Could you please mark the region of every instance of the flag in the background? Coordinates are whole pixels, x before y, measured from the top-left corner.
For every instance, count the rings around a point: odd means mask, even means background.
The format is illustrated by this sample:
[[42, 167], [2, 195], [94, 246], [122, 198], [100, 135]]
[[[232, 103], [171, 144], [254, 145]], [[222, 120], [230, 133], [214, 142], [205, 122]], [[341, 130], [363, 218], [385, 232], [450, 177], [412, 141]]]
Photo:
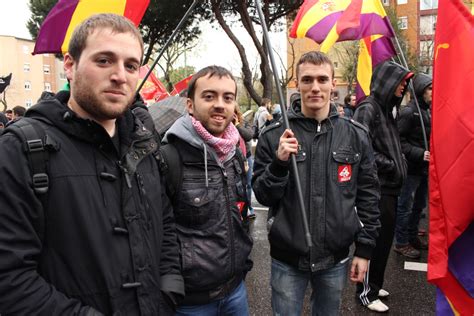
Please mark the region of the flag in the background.
[[437, 306], [438, 315], [474, 315], [474, 171], [474, 112], [471, 107], [474, 99], [474, 62], [472, 55], [474, 48], [474, 18], [464, 4], [459, 0], [439, 0], [438, 15], [436, 29], [434, 53], [433, 105], [430, 170], [430, 223], [428, 267], [428, 280], [439, 287]]
[[355, 89], [357, 104], [363, 99], [370, 94], [370, 86], [373, 69], [380, 63], [396, 55], [396, 52], [391, 39], [380, 35], [374, 35], [360, 40], [359, 45], [359, 53], [357, 67], [357, 74], [356, 78], [357, 83]]
[[[147, 79], [147, 80], [141, 89], [140, 94], [145, 101], [149, 100], [153, 100], [156, 102], [164, 99], [170, 96], [168, 92], [167, 92], [166, 88], [162, 82], [157, 78], [153, 72], [152, 72]], [[148, 65], [145, 65], [140, 68], [139, 76], [141, 80], [139, 82], [137, 86], [138, 87], [150, 69]]]
[[379, 0], [306, 0], [301, 7], [294, 22], [290, 31], [290, 37], [297, 38], [308, 37], [321, 44], [326, 41], [323, 47], [326, 52], [336, 41], [357, 40], [373, 35], [383, 35], [389, 37], [393, 37], [394, 33], [389, 20], [382, 5]]
[[3, 92], [10, 84], [11, 79], [12, 77], [12, 73], [10, 73], [10, 74], [4, 77], [0, 77], [0, 93], [4, 93]]
[[125, 16], [138, 26], [148, 6], [150, 0], [59, 0], [57, 4], [53, 7], [44, 21], [39, 31], [33, 54], [50, 53], [63, 53], [67, 52], [70, 39], [75, 27], [87, 18], [95, 14], [102, 13], [113, 13]]
[[173, 92], [172, 90], [171, 95], [176, 95], [180, 94], [183, 90], [187, 88], [189, 81], [192, 79], [193, 75], [191, 75], [187, 77], [175, 84], [174, 87]]

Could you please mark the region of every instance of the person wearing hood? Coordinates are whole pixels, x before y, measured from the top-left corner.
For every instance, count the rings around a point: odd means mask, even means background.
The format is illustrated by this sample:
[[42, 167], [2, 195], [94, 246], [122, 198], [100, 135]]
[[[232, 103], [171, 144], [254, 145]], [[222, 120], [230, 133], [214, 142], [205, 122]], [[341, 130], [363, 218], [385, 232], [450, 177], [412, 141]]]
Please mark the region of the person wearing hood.
[[365, 125], [369, 130], [375, 155], [378, 176], [381, 189], [381, 197], [379, 203], [381, 227], [379, 233], [377, 244], [370, 262], [369, 271], [363, 283], [357, 285], [357, 294], [362, 304], [371, 310], [378, 312], [384, 312], [388, 310], [388, 306], [379, 299], [388, 296], [389, 292], [383, 289], [384, 275], [387, 262], [394, 236], [397, 201], [399, 193], [407, 174], [407, 164], [403, 155], [397, 125], [399, 114], [399, 108], [407, 88], [408, 83], [413, 73], [401, 66], [391, 61], [387, 61], [378, 65], [374, 70], [371, 81], [371, 91], [369, 96], [359, 104], [354, 114], [353, 119]]
[[[246, 289], [244, 279], [252, 264], [249, 257], [253, 243], [248, 231], [246, 209], [248, 204], [246, 190], [246, 176], [243, 156], [238, 146], [240, 136], [238, 130], [232, 123], [237, 94], [237, 86], [234, 78], [228, 70], [219, 66], [208, 66], [197, 72], [189, 82], [187, 105], [188, 115], [182, 117], [175, 122], [167, 132], [163, 140], [163, 151], [171, 149], [164, 146], [172, 146], [177, 153], [182, 180], [173, 193], [169, 192], [173, 206], [180, 249], [182, 274], [184, 278], [186, 295], [177, 310], [176, 315], [249, 315]], [[173, 162], [165, 159], [171, 156], [162, 155], [170, 169]]]
[[[361, 124], [339, 116], [335, 104], [330, 102], [331, 92], [335, 89], [334, 68], [331, 60], [324, 53], [312, 51], [302, 55], [296, 66], [297, 87], [301, 97], [292, 102], [288, 115], [290, 129], [286, 129], [280, 120], [266, 127], [260, 137], [256, 151], [253, 187], [257, 200], [269, 208], [267, 227], [270, 245], [271, 269], [272, 307], [274, 315], [301, 315], [306, 288], [310, 282], [312, 288], [311, 303], [312, 315], [339, 315], [342, 291], [345, 285], [349, 267], [351, 282], [362, 282], [374, 247], [379, 225], [379, 213], [378, 206], [379, 192], [374, 156], [366, 129]], [[311, 237], [311, 245], [306, 244], [303, 220], [299, 209], [295, 178], [289, 162], [291, 153], [295, 155]], [[354, 258], [350, 264], [349, 248], [355, 242]]]
[[[184, 294], [184, 286], [180, 271], [177, 240], [172, 210], [155, 155], [159, 144], [150, 131], [134, 116], [129, 108], [135, 94], [143, 52], [143, 42], [139, 31], [132, 22], [122, 16], [113, 14], [98, 14], [88, 18], [75, 29], [64, 59], [64, 67], [72, 89], [44, 99], [27, 111], [25, 118], [9, 126], [0, 138], [0, 169], [2, 173], [0, 180], [0, 311], [1, 315], [174, 315], [174, 301]], [[19, 136], [19, 126], [44, 132], [45, 137], [27, 141]], [[34, 150], [49, 158], [39, 159], [39, 163], [48, 173], [33, 173], [38, 165], [38, 155], [26, 151], [35, 143]], [[41, 176], [48, 181], [36, 182], [34, 176]]]
[[[418, 237], [418, 228], [421, 214], [423, 210], [427, 205], [428, 181], [428, 169], [430, 157], [430, 152], [425, 143], [424, 139], [429, 140], [431, 128], [431, 117], [430, 110], [432, 99], [432, 81], [431, 77], [425, 74], [419, 74], [414, 77], [414, 85], [415, 95], [408, 105], [400, 111], [400, 118], [398, 125], [403, 153], [407, 159], [408, 165], [408, 175], [402, 187], [397, 208], [394, 251], [408, 258], [415, 259], [420, 257], [420, 250], [429, 248], [427, 244]], [[420, 114], [422, 118], [424, 126], [424, 132], [421, 125]], [[419, 112], [415, 102], [415, 96], [417, 100], [420, 110]]]

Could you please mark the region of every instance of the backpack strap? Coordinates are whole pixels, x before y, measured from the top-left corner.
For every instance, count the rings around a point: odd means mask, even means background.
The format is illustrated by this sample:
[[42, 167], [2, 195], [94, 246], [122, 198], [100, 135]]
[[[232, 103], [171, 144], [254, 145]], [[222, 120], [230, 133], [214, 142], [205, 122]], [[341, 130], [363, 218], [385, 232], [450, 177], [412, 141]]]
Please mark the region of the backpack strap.
[[47, 171], [50, 151], [59, 149], [58, 146], [50, 142], [41, 123], [38, 120], [29, 118], [23, 118], [8, 126], [4, 133], [10, 132], [16, 135], [23, 143], [24, 150], [28, 158], [29, 162], [32, 179], [33, 189], [37, 195], [43, 195], [47, 193], [49, 188], [49, 178]]
[[176, 194], [179, 190], [181, 186], [183, 172], [182, 167], [182, 162], [181, 157], [177, 149], [171, 144], [165, 144], [160, 147], [159, 152], [159, 161], [160, 171], [164, 174], [166, 181], [166, 185], [168, 194], [173, 201], [176, 197]]

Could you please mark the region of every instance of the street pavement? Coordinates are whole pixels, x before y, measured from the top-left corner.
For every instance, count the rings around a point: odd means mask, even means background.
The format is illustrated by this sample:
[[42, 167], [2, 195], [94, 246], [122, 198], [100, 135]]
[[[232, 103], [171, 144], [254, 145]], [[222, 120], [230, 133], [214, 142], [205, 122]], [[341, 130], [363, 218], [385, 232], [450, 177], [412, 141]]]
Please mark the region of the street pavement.
[[[384, 289], [390, 292], [390, 296], [383, 301], [390, 307], [388, 314], [395, 315], [435, 315], [435, 287], [426, 281], [426, 272], [414, 271], [405, 269], [406, 262], [427, 263], [427, 251], [422, 251], [422, 256], [419, 260], [408, 259], [396, 253], [392, 249], [386, 271]], [[269, 282], [270, 276], [270, 259], [266, 228], [267, 209], [259, 204], [254, 198], [252, 204], [257, 208], [256, 212], [257, 216], [251, 226], [251, 232], [254, 240], [254, 244], [251, 256], [254, 262], [254, 266], [247, 276], [246, 281], [251, 315], [261, 316], [272, 315], [271, 306], [271, 290]], [[341, 307], [341, 315], [377, 315], [359, 304], [355, 297], [355, 285], [348, 281], [343, 297]], [[311, 315], [309, 301], [311, 290], [309, 285], [304, 306], [303, 315]], [[428, 220], [422, 219], [420, 226], [426, 229]]]

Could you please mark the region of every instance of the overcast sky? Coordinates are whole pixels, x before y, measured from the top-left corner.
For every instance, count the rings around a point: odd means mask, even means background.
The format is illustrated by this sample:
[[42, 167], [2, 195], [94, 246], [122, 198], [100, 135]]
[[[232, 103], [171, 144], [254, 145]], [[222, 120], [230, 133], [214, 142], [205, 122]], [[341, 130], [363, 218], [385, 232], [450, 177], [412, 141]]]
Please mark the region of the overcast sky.
[[[236, 75], [240, 74], [241, 64], [237, 49], [224, 32], [220, 28], [216, 29], [211, 27], [206, 21], [202, 26], [203, 31], [203, 35], [198, 42], [198, 46], [191, 51], [186, 56], [186, 61], [188, 65], [194, 66], [197, 70], [210, 64], [216, 64], [228, 68]], [[28, 0], [0, 0], [0, 35], [9, 35], [23, 38], [32, 39], [26, 27], [26, 23], [30, 17], [30, 13], [28, 4]], [[242, 42], [246, 50], [251, 68], [255, 66], [257, 58], [253, 43], [248, 35], [243, 28], [236, 28], [235, 33]], [[271, 41], [274, 48], [286, 62], [286, 33], [280, 33], [278, 34], [271, 34]], [[278, 66], [280, 59], [276, 56]], [[180, 63], [184, 64], [184, 58]]]

